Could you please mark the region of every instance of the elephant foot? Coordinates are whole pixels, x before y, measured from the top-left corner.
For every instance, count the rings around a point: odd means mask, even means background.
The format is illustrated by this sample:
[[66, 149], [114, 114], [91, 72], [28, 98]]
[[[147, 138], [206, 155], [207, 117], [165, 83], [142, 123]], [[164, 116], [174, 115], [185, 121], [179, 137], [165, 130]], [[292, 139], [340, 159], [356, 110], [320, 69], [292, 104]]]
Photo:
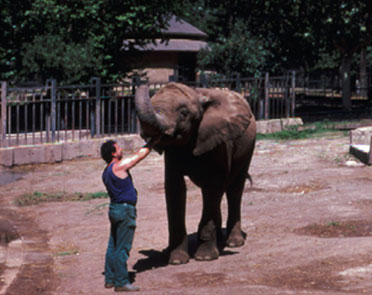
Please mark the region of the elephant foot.
[[215, 242], [210, 241], [200, 244], [194, 256], [195, 260], [202, 261], [207, 261], [217, 259], [219, 256], [219, 252], [216, 246]]
[[172, 249], [175, 249], [170, 252], [169, 263], [169, 264], [176, 265], [184, 264], [188, 262], [190, 258], [190, 257], [188, 253], [188, 240], [185, 236], [182, 242], [178, 247]]
[[240, 247], [244, 245], [245, 240], [242, 233], [240, 226], [240, 222], [236, 224], [230, 232], [227, 239], [226, 244], [227, 246], [232, 248], [236, 247]]
[[184, 264], [188, 262], [190, 257], [188, 253], [186, 251], [179, 249], [175, 249], [170, 253], [169, 264], [176, 265]]

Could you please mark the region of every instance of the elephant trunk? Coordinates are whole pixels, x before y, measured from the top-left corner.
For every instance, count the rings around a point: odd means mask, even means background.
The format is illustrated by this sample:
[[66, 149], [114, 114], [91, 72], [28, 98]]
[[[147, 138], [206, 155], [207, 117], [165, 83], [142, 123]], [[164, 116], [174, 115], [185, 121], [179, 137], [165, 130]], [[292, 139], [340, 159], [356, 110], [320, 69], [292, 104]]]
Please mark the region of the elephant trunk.
[[142, 135], [146, 137], [152, 137], [158, 135], [166, 128], [162, 122], [163, 121], [160, 115], [156, 113], [152, 104], [151, 103], [149, 93], [149, 89], [148, 85], [143, 84], [138, 87], [136, 91], [135, 98], [135, 105], [137, 114], [141, 124], [143, 134]]

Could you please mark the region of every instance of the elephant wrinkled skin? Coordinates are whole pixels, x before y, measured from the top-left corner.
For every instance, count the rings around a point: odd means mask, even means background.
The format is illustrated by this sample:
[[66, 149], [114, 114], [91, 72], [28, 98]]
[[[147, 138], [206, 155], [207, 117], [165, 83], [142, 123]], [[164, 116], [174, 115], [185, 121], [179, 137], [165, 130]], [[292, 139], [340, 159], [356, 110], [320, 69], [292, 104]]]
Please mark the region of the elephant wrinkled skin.
[[169, 241], [169, 248], [170, 252], [169, 263], [174, 264], [180, 264], [188, 262], [189, 258], [187, 233], [185, 224], [186, 186], [184, 177], [187, 176], [201, 189], [203, 201], [202, 215], [198, 229], [198, 248], [193, 257], [198, 260], [210, 260], [218, 258], [217, 238], [221, 235], [222, 220], [220, 207], [223, 194], [226, 193], [228, 207], [227, 230], [227, 238], [226, 245], [230, 247], [238, 247], [244, 245], [244, 239], [241, 229], [241, 200], [255, 143], [256, 131], [255, 119], [246, 100], [238, 93], [226, 90], [198, 88], [194, 89], [179, 83], [169, 83], [158, 91], [150, 100], [147, 86], [142, 84], [137, 91], [135, 100], [137, 112], [141, 125], [141, 136], [147, 140], [153, 140], [157, 143], [154, 148], [160, 153], [164, 152], [165, 166], [165, 188], [168, 219]]

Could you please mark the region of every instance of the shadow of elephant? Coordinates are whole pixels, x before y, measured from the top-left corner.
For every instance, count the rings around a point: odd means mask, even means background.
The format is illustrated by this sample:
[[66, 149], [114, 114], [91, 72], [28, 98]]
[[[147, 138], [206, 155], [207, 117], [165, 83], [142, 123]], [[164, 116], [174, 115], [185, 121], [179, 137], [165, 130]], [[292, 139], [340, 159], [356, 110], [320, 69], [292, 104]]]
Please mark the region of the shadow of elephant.
[[[155, 249], [142, 250], [138, 252], [147, 257], [138, 260], [134, 265], [133, 269], [138, 273], [167, 266], [169, 258], [170, 251], [167, 247], [161, 251], [153, 250]], [[222, 229], [221, 236], [218, 240], [218, 245], [220, 256], [234, 255], [238, 253], [237, 251], [225, 250], [227, 237], [227, 229]], [[189, 254], [192, 258], [197, 250], [198, 242], [198, 234], [196, 233], [188, 235]], [[246, 237], [246, 233], [242, 232], [245, 239]]]

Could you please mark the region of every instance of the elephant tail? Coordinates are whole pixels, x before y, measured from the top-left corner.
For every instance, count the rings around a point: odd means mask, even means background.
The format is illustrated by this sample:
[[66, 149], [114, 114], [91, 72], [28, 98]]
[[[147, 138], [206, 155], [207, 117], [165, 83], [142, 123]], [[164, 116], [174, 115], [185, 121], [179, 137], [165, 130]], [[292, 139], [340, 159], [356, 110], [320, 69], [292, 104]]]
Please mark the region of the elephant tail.
[[251, 175], [247, 172], [246, 178], [249, 180], [251, 187], [253, 187], [253, 181]]

